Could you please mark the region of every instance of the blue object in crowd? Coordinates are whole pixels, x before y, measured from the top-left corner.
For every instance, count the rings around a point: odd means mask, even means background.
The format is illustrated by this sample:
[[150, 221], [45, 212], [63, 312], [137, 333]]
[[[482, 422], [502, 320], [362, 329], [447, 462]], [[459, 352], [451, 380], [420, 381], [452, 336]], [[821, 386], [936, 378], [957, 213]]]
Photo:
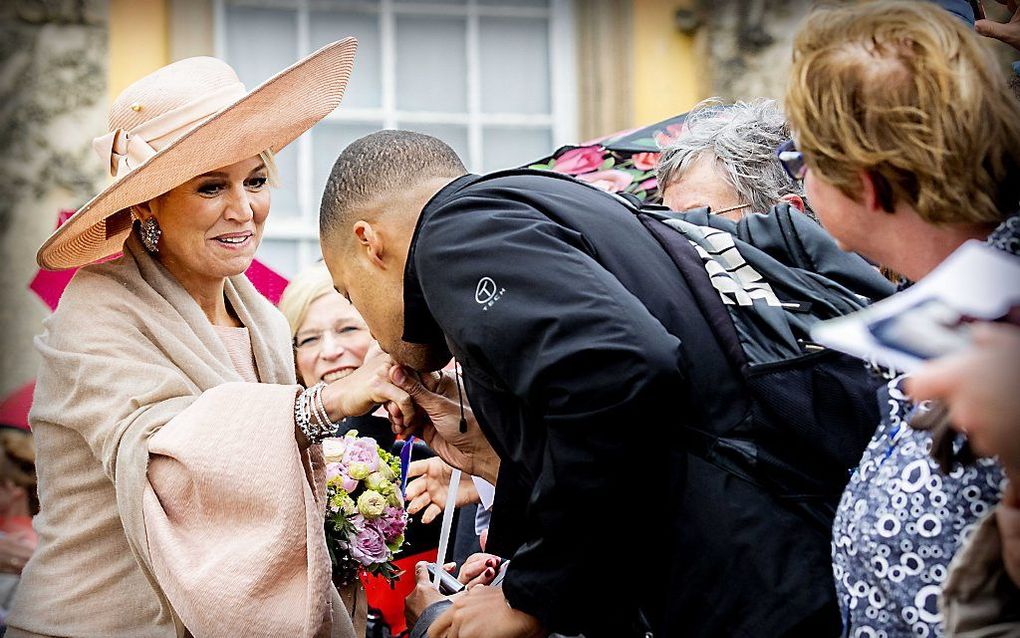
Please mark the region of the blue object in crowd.
[[970, 3], [966, 0], [930, 0], [939, 5], [947, 11], [953, 14], [965, 22], [969, 26], [973, 29], [975, 22], [975, 16], [974, 11]]

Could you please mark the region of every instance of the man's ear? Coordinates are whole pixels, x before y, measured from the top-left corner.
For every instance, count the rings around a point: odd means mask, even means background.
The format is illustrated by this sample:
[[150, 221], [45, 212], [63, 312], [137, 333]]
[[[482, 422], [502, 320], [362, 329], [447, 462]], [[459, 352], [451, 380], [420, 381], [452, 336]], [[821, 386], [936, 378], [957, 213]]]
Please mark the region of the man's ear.
[[385, 243], [383, 236], [371, 223], [363, 220], [359, 220], [353, 225], [352, 230], [355, 237], [356, 244], [362, 254], [366, 256], [370, 262], [380, 267], [384, 267]]
[[795, 194], [787, 194], [780, 197], [780, 201], [788, 203], [792, 207], [803, 213], [805, 206], [803, 198]]

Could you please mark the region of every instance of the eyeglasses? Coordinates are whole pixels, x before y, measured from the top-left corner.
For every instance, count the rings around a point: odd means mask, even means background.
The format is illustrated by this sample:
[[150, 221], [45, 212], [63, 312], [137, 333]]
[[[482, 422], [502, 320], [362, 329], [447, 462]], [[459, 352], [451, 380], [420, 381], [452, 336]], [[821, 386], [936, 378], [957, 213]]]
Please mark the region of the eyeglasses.
[[807, 168], [802, 152], [798, 151], [793, 140], [788, 140], [776, 149], [776, 154], [785, 171], [790, 178], [794, 180], [803, 180], [806, 174]]
[[731, 206], [718, 210], [710, 209], [711, 214], [718, 215], [735, 211], [750, 207], [752, 205], [748, 203], [749, 204], [739, 204]]
[[362, 327], [342, 324], [338, 324], [332, 328], [317, 332], [309, 332], [300, 334], [294, 338], [293, 344], [296, 349], [303, 351], [313, 351], [321, 349], [325, 342], [327, 336], [340, 343], [345, 346], [351, 341], [360, 337], [362, 331], [366, 329]]

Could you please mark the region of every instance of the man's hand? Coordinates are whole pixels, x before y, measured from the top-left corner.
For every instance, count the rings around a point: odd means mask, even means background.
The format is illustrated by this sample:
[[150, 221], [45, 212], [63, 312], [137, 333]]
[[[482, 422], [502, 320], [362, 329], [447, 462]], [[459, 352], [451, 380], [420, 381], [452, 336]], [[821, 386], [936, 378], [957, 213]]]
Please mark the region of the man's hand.
[[1007, 23], [1000, 23], [986, 19], [975, 21], [975, 29], [979, 35], [993, 38], [1001, 41], [1011, 46], [1015, 49], [1020, 50], [1020, 7], [1016, 0], [1010, 0], [1007, 4], [1008, 9], [1012, 12], [1012, 19]]
[[428, 632], [429, 638], [543, 638], [548, 635], [537, 619], [530, 615], [513, 609], [508, 605], [500, 587], [475, 586], [454, 600], [453, 606], [434, 621]]
[[[425, 562], [418, 562], [415, 566], [415, 587], [405, 599], [405, 618], [409, 629], [414, 627], [421, 615], [427, 607], [446, 598], [436, 590], [429, 577]], [[444, 570], [449, 566], [444, 565]]]
[[[396, 434], [400, 434], [406, 431], [414, 431], [420, 434], [436, 454], [451, 466], [495, 484], [499, 466], [499, 459], [481, 431], [466, 398], [458, 395], [455, 377], [447, 375], [426, 375], [423, 379], [428, 386], [419, 381], [415, 373], [410, 372], [401, 366], [395, 365], [389, 370], [389, 379], [411, 398], [412, 402], [424, 413], [424, 419], [406, 419], [404, 410], [396, 410], [386, 405]], [[461, 432], [461, 399], [463, 399], [463, 413], [466, 431]]]
[[[421, 521], [427, 525], [443, 512], [447, 499], [452, 470], [441, 458], [434, 457], [412, 462], [408, 469], [408, 477], [416, 477], [408, 483], [405, 498], [408, 503], [407, 512], [413, 515], [424, 509]], [[469, 504], [481, 502], [473, 482], [465, 479], [460, 482], [455, 506], [459, 508]]]

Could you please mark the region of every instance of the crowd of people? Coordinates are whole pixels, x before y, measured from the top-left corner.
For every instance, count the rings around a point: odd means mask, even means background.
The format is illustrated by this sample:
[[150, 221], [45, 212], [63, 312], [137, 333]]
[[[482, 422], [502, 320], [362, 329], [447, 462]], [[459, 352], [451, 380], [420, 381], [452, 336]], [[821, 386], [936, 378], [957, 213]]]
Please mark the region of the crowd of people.
[[[347, 511], [358, 535], [375, 533], [368, 520], [404, 507], [413, 520], [392, 534], [422, 550], [436, 547], [435, 524], [452, 504], [462, 509], [456, 551], [434, 558], [464, 588], [440, 592], [424, 561], [407, 572], [406, 632], [414, 638], [648, 637], [1020, 636], [1020, 282], [969, 271], [1006, 308], [1000, 316], [968, 321], [963, 342], [909, 373], [830, 349], [813, 339], [816, 324], [857, 313], [924, 280], [964, 247], [980, 246], [998, 259], [1020, 263], [1020, 101], [983, 46], [982, 34], [1020, 45], [1020, 11], [1004, 26], [977, 19], [972, 2], [879, 1], [815, 9], [797, 29], [785, 100], [706, 101], [687, 114], [683, 129], [661, 152], [657, 170], [662, 206], [622, 196], [557, 172], [520, 169], [477, 175], [440, 139], [412, 131], [377, 131], [341, 149], [322, 194], [318, 228], [323, 260], [294, 277], [276, 308], [244, 276], [259, 246], [278, 175], [273, 154], [338, 107], [354, 64], [354, 39], [332, 43], [248, 92], [228, 65], [213, 58], [188, 58], [165, 67], [127, 87], [111, 106], [110, 132], [93, 143], [115, 180], [56, 231], [38, 251], [43, 268], [79, 268], [35, 345], [43, 356], [30, 419], [35, 450], [20, 433], [4, 433], [0, 600], [10, 636], [377, 636], [363, 587], [338, 577], [336, 553], [323, 528]], [[400, 493], [346, 502], [326, 490], [349, 478], [328, 472], [329, 442], [357, 432], [396, 456], [343, 458], [359, 481], [404, 480]]]

